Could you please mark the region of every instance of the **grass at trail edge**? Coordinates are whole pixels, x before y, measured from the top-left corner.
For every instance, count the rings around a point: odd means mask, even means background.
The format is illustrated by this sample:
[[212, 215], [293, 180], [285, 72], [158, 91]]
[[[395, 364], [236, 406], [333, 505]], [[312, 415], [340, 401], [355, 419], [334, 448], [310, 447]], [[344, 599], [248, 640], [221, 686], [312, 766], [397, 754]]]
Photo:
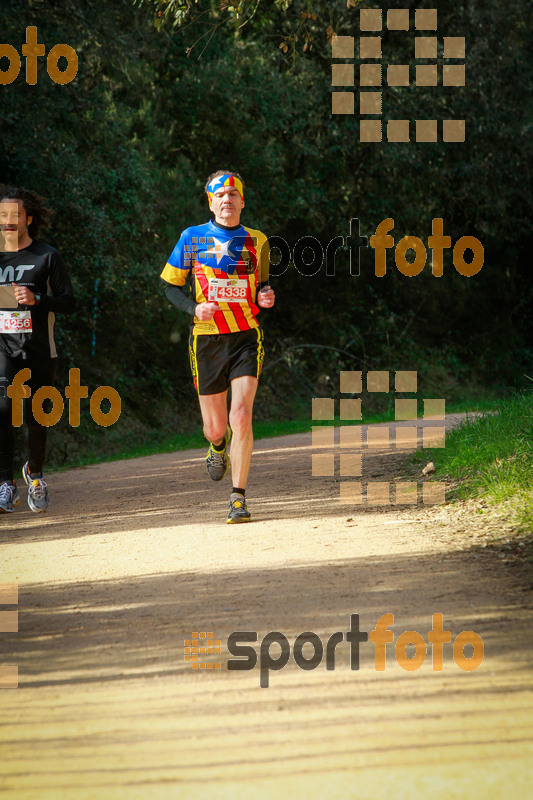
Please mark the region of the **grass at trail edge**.
[[533, 532], [533, 392], [528, 392], [497, 401], [489, 412], [479, 416], [468, 415], [461, 424], [446, 434], [446, 446], [442, 449], [425, 450], [416, 454], [416, 461], [433, 461], [438, 474], [450, 478], [457, 483], [450, 493], [450, 499], [461, 499], [483, 496], [491, 503], [505, 506], [506, 510], [520, 528]]
[[[163, 434], [159, 431], [154, 431], [149, 443], [123, 444], [114, 452], [102, 452], [102, 448], [92, 443], [86, 447], [83, 455], [66, 458], [63, 463], [50, 465], [46, 472], [57, 471], [100, 463], [141, 457], [190, 449], [207, 449], [207, 442], [198, 423], [186, 433]], [[363, 421], [351, 420], [341, 420], [337, 417], [333, 420], [323, 421], [311, 419], [311, 415], [303, 415], [301, 408], [292, 420], [255, 420], [253, 424], [254, 440], [294, 434], [310, 432], [312, 426], [336, 426], [353, 424], [357, 425], [390, 422], [394, 421], [394, 407], [391, 403], [389, 408], [381, 413], [363, 413]], [[446, 413], [454, 413], [492, 409], [496, 401], [485, 400], [463, 401], [446, 405]]]

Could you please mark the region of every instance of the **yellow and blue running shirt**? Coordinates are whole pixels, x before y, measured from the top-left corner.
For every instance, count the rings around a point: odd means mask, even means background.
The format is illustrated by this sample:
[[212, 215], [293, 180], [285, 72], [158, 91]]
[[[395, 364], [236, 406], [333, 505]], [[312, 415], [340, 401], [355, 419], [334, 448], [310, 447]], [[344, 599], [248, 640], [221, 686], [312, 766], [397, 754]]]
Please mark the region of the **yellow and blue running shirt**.
[[256, 304], [257, 289], [268, 282], [270, 251], [267, 238], [263, 233], [240, 225], [228, 228], [212, 220], [205, 224], [189, 227], [182, 233], [160, 277], [171, 286], [183, 287], [190, 276], [192, 287], [192, 294], [196, 304], [208, 301], [209, 280], [214, 278], [246, 280], [246, 297], [244, 302], [218, 302], [219, 308], [210, 321], [200, 321], [195, 315], [192, 330], [194, 335], [238, 332], [256, 328], [260, 325], [256, 319], [259, 309]]

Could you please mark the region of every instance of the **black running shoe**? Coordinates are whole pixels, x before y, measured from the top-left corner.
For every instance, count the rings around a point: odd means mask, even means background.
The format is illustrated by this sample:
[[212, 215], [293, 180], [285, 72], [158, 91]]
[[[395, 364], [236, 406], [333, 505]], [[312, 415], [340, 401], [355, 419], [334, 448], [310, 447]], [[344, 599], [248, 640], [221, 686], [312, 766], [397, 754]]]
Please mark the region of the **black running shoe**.
[[231, 429], [228, 427], [224, 440], [224, 448], [221, 452], [214, 449], [212, 443], [209, 446], [206, 457], [206, 468], [208, 473], [212, 480], [219, 481], [223, 479], [227, 473], [230, 467], [230, 459], [227, 450], [231, 437]]
[[231, 524], [238, 523], [242, 523], [251, 521], [251, 515], [246, 506], [246, 502], [243, 495], [236, 493], [232, 493], [230, 496], [230, 508], [227, 520], [227, 523]]

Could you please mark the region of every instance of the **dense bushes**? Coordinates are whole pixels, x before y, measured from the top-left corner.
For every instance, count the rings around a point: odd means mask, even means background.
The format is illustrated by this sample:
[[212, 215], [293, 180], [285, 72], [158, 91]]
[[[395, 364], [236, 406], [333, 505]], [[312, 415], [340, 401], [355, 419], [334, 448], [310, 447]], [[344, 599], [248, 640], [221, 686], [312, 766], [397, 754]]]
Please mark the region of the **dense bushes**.
[[[90, 388], [106, 382], [119, 388], [125, 411], [118, 438], [148, 438], [162, 431], [190, 427], [195, 400], [188, 374], [186, 340], [188, 323], [161, 296], [157, 277], [182, 228], [209, 218], [202, 188], [206, 175], [221, 164], [240, 170], [247, 182], [244, 223], [284, 237], [292, 247], [301, 236], [314, 235], [324, 246], [335, 236], [348, 235], [351, 218], [361, 219], [361, 233], [370, 236], [382, 218], [393, 217], [395, 242], [408, 233], [427, 242], [433, 217], [441, 217], [453, 243], [464, 234], [476, 236], [485, 246], [485, 264], [479, 275], [467, 280], [454, 271], [448, 251], [443, 278], [432, 278], [429, 264], [419, 277], [408, 279], [398, 273], [390, 250], [388, 275], [378, 279], [373, 274], [373, 251], [363, 251], [360, 276], [349, 275], [347, 259], [340, 259], [335, 276], [301, 274], [293, 266], [272, 281], [278, 296], [277, 311], [265, 317], [272, 367], [265, 372], [268, 413], [290, 415], [290, 403], [275, 387], [289, 379], [295, 407], [314, 392], [333, 391], [338, 370], [358, 365], [388, 369], [417, 367], [430, 383], [439, 380], [454, 397], [485, 384], [496, 390], [519, 382], [533, 351], [527, 310], [533, 296], [527, 268], [531, 239], [530, 98], [513, 84], [531, 68], [531, 50], [526, 47], [532, 11], [519, 2], [475, 4], [448, 2], [439, 9], [439, 31], [467, 38], [467, 83], [464, 88], [406, 89], [404, 93], [384, 86], [384, 118], [467, 118], [467, 142], [460, 144], [359, 144], [357, 116], [330, 115], [331, 58], [325, 28], [353, 36], [355, 27], [345, 3], [317, 4], [317, 16], [294, 42], [298, 3], [265, 4], [242, 30], [233, 24], [211, 29], [220, 8], [185, 27], [166, 25], [150, 5], [134, 5], [128, 0], [112, 0], [104, 5], [85, 0], [22, 3], [5, 0], [0, 11], [3, 39], [20, 49], [26, 25], [35, 25], [45, 46], [67, 41], [79, 54], [79, 73], [71, 85], [54, 85], [40, 60], [37, 86], [27, 86], [23, 69], [14, 83], [2, 87], [0, 158], [2, 180], [34, 188], [47, 197], [56, 213], [47, 240], [58, 247], [69, 262], [79, 301], [76, 315], [60, 322], [63, 384], [69, 367], [78, 366]], [[384, 64], [412, 61], [412, 40], [384, 35]], [[87, 416], [83, 433], [64, 429], [65, 453], [98, 433]], [[305, 343], [334, 349], [297, 349]], [[303, 53], [302, 41], [315, 44]], [[280, 40], [290, 43], [285, 55]]]

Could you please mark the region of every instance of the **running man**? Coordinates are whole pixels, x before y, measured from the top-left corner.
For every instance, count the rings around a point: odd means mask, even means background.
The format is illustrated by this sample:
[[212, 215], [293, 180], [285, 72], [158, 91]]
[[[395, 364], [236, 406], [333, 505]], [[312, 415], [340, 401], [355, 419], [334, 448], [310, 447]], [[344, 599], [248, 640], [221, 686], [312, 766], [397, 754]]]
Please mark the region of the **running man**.
[[[216, 481], [223, 480], [230, 466], [228, 447], [231, 438], [231, 463], [232, 485], [227, 523], [250, 522], [251, 516], [246, 506], [245, 493], [253, 447], [252, 411], [264, 354], [262, 331], [257, 320], [258, 307], [272, 308], [276, 296], [268, 284], [269, 262], [269, 249], [267, 237], [259, 231], [243, 227], [240, 223], [244, 202], [243, 181], [239, 174], [220, 169], [210, 176], [205, 187], [210, 209], [215, 218], [207, 223], [188, 228], [182, 233], [162, 273], [167, 298], [178, 308], [193, 316], [189, 346], [190, 363], [195, 387], [198, 393], [204, 432], [210, 444], [206, 458], [206, 466], [209, 476]], [[182, 291], [190, 276], [193, 300]], [[228, 428], [227, 392], [231, 385], [231, 402]]]
[[[22, 369], [29, 368], [32, 376], [26, 381], [32, 396], [40, 387], [53, 385], [56, 369], [57, 356], [53, 335], [55, 312], [70, 313], [74, 308], [74, 295], [66, 267], [57, 250], [35, 238], [48, 221], [49, 212], [40, 196], [31, 190], [0, 186], [0, 512], [11, 513], [20, 501], [19, 491], [13, 479], [15, 432], [12, 422], [11, 400], [7, 391], [15, 375]], [[45, 455], [47, 429], [34, 418], [29, 399], [25, 411], [28, 434], [28, 459], [22, 468], [23, 477], [28, 487], [28, 504], [33, 513], [45, 512], [50, 502], [49, 491], [42, 472]]]

